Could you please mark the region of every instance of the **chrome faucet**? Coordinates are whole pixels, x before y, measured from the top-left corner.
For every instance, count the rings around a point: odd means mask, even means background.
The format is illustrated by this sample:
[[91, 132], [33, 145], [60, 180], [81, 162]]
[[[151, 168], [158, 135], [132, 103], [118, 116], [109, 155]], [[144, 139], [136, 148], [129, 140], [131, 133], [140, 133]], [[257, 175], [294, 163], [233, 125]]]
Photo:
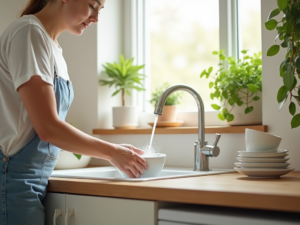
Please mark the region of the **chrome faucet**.
[[205, 139], [205, 135], [204, 131], [205, 127], [204, 120], [204, 107], [202, 99], [197, 91], [190, 87], [186, 85], [178, 84], [180, 85], [175, 85], [171, 86], [165, 90], [161, 96], [158, 101], [155, 109], [154, 114], [162, 115], [164, 105], [168, 96], [172, 93], [179, 90], [185, 91], [189, 93], [193, 96], [197, 103], [198, 111], [198, 140], [194, 144], [194, 171], [209, 171], [209, 157], [215, 157], [219, 155], [220, 150], [217, 144], [221, 136], [220, 134], [216, 134], [216, 137], [213, 145], [207, 145], [207, 141]]

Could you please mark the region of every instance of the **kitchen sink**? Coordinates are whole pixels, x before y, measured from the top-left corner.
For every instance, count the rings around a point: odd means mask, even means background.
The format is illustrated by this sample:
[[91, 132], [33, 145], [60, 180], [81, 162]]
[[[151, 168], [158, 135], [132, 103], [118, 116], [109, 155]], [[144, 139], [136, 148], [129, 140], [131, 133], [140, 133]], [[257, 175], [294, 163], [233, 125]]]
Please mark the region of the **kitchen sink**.
[[161, 172], [157, 177], [141, 178], [123, 178], [120, 174], [115, 167], [108, 166], [106, 167], [102, 167], [86, 168], [80, 169], [58, 170], [54, 170], [51, 175], [51, 177], [69, 178], [92, 179], [102, 180], [121, 181], [127, 181], [131, 182], [146, 181], [166, 179], [180, 178], [187, 177], [202, 176], [216, 174], [228, 173], [233, 172], [237, 172], [233, 169], [213, 169], [209, 171], [193, 171], [192, 168], [164, 168]]

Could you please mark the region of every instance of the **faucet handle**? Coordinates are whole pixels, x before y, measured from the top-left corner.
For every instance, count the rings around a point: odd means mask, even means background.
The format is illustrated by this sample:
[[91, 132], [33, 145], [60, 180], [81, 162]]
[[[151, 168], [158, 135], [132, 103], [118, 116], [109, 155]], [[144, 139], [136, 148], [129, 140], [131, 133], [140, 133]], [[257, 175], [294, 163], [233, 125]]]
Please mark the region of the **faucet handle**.
[[218, 143], [221, 136], [220, 134], [216, 133], [216, 135], [213, 146], [217, 146]]
[[210, 155], [214, 157], [217, 157], [219, 155], [220, 151], [219, 147], [217, 145], [221, 136], [220, 134], [216, 133], [216, 136], [213, 144], [212, 149], [210, 152]]

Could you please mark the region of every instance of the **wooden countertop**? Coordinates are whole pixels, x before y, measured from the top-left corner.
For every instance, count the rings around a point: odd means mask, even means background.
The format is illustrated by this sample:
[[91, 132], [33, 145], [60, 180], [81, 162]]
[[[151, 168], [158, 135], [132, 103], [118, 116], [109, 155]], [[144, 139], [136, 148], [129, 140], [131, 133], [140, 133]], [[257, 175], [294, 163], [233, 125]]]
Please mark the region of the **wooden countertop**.
[[48, 191], [55, 192], [100, 196], [127, 198], [134, 199], [186, 203], [210, 205], [247, 208], [296, 212], [300, 213], [300, 172], [293, 171], [279, 179], [251, 179], [239, 173], [232, 173], [193, 177], [161, 180], [142, 182], [123, 182], [103, 180], [72, 179], [60, 178], [50, 178], [48, 187]]

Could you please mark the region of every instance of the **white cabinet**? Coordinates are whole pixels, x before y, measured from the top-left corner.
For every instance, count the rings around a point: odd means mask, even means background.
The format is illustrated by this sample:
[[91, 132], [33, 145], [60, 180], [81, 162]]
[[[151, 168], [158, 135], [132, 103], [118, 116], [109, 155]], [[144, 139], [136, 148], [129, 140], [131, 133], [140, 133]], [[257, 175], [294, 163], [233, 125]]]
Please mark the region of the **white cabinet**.
[[[45, 209], [46, 225], [54, 225], [52, 224], [58, 225], [62, 225], [64, 224], [63, 221], [65, 213], [65, 194], [51, 193], [47, 193], [46, 197], [43, 202]], [[55, 224], [54, 221], [54, 217], [55, 219]]]
[[53, 193], [48, 193], [43, 202], [45, 207], [46, 221], [45, 225], [125, 225], [215, 225], [251, 225], [255, 224], [264, 225], [300, 225], [300, 218], [299, 214], [260, 210], [236, 208], [212, 206], [181, 204], [172, 203], [116, 198], [93, 196], [77, 195]]
[[[68, 194], [48, 193], [43, 202], [45, 207], [46, 221], [46, 225], [87, 225], [85, 224], [94, 225], [102, 224], [107, 225], [116, 225], [120, 224], [129, 225], [157, 225], [157, 217], [158, 203], [151, 201], [147, 201], [115, 198], [92, 196], [74, 195]], [[55, 213], [58, 214], [58, 210], [60, 210], [62, 214], [57, 216], [55, 221], [53, 220]]]
[[299, 214], [293, 213], [289, 213], [270, 211], [256, 210], [250, 209], [232, 208], [212, 206], [182, 205], [183, 206], [176, 207], [160, 208], [158, 211], [158, 225], [224, 225], [252, 225], [256, 224], [263, 225], [300, 225], [300, 218]]

